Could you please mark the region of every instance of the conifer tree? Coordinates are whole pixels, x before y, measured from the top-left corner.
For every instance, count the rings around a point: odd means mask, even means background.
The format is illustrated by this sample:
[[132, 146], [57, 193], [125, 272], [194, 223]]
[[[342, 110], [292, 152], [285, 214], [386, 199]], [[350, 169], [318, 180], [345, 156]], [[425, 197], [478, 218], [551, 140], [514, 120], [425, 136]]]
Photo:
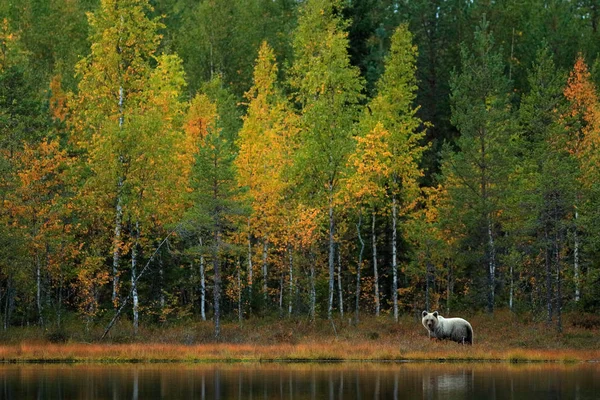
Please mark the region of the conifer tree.
[[[534, 259], [545, 260], [539, 271], [514, 271], [526, 276], [530, 274], [534, 277], [539, 276], [545, 287], [545, 299], [540, 299], [545, 306], [547, 322], [551, 323], [554, 313], [560, 312], [555, 305], [555, 277], [560, 269], [560, 261], [562, 256], [566, 234], [564, 227], [568, 225], [567, 220], [573, 200], [576, 166], [566, 149], [564, 130], [561, 120], [565, 110], [563, 91], [565, 77], [557, 71], [550, 52], [546, 46], [538, 51], [536, 60], [531, 69], [528, 78], [530, 90], [523, 98], [519, 109], [520, 153], [522, 157], [520, 173], [514, 173], [510, 183], [514, 188], [507, 209], [508, 223], [505, 225], [513, 243], [521, 243], [521, 253], [530, 253]], [[533, 249], [528, 249], [522, 244], [532, 242]], [[531, 242], [525, 238], [529, 235], [533, 235], [535, 240]], [[510, 300], [516, 295], [512, 290]], [[513, 276], [511, 273], [511, 289]]]
[[504, 67], [500, 54], [494, 48], [494, 42], [485, 15], [475, 33], [472, 50], [463, 45], [461, 57], [461, 71], [452, 75], [451, 83], [452, 122], [460, 132], [460, 136], [457, 140], [458, 153], [446, 148], [444, 160], [444, 176], [449, 194], [454, 203], [454, 215], [458, 217], [460, 222], [456, 226], [466, 225], [472, 238], [479, 238], [476, 243], [479, 259], [473, 262], [485, 264], [487, 308], [490, 313], [494, 311], [495, 302], [497, 258], [497, 242], [501, 220], [500, 219], [509, 166], [513, 165], [510, 155], [511, 150], [510, 143], [511, 128], [510, 107], [508, 100], [509, 83], [504, 74]]

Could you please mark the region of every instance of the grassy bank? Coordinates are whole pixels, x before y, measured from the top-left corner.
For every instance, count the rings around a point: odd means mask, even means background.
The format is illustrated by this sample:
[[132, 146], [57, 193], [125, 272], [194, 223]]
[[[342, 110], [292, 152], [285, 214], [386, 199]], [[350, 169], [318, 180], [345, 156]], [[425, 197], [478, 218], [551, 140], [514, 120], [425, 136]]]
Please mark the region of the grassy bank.
[[0, 360], [7, 362], [34, 361], [93, 362], [227, 362], [349, 360], [381, 361], [385, 360], [486, 361], [526, 362], [531, 361], [577, 362], [582, 361], [600, 361], [600, 327], [577, 314], [565, 316], [563, 333], [557, 333], [553, 327], [505, 312], [499, 312], [492, 316], [482, 314], [470, 317], [475, 333], [475, 346], [464, 346], [446, 341], [442, 342], [429, 340], [426, 332], [416, 317], [403, 317], [397, 325], [388, 318], [365, 318], [357, 326], [346, 319], [330, 321], [322, 320], [312, 323], [305, 320], [249, 320], [242, 323], [230, 322], [223, 324], [221, 338], [214, 340], [211, 322], [205, 322], [143, 328], [135, 339], [130, 334], [131, 328], [125, 321], [115, 328], [108, 340], [101, 342], [97, 341], [101, 327], [86, 332], [41, 330], [37, 328], [13, 328], [0, 334]]

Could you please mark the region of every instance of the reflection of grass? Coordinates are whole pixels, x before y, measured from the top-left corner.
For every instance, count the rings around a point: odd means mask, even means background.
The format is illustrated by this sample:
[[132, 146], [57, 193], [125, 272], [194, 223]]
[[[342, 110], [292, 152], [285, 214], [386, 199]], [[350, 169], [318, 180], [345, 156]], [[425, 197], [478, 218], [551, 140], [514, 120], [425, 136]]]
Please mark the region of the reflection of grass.
[[429, 340], [418, 318], [404, 317], [397, 325], [386, 318], [365, 318], [357, 326], [346, 320], [335, 320], [335, 334], [329, 321], [318, 321], [313, 324], [303, 320], [250, 320], [243, 323], [223, 323], [221, 340], [213, 340], [211, 322], [193, 323], [165, 328], [144, 328], [136, 341], [128, 335], [130, 327], [125, 323], [120, 324], [105, 344], [93, 340], [99, 333], [92, 331], [88, 337], [65, 334], [66, 343], [50, 343], [52, 336], [27, 328], [10, 330], [0, 335], [0, 360], [25, 361], [31, 360], [51, 361], [144, 362], [176, 361], [185, 362], [211, 362], [220, 361], [232, 363], [281, 360], [302, 361], [322, 360], [329, 361], [368, 360], [374, 361], [397, 360], [465, 362], [482, 361], [502, 361], [516, 364], [547, 361], [570, 363], [588, 360], [600, 360], [600, 328], [569, 323], [569, 316], [565, 317], [564, 332], [560, 334], [543, 323], [521, 318], [507, 312], [498, 312], [493, 316], [479, 315], [469, 318], [475, 330], [475, 346], [463, 346], [452, 342]]

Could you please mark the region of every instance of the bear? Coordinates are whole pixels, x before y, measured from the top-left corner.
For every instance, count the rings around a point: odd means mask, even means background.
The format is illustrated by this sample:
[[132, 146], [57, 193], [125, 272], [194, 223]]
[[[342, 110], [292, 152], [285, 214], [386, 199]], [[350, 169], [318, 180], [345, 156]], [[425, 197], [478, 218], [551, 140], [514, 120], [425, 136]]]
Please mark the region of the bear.
[[450, 339], [459, 343], [473, 345], [473, 330], [471, 324], [463, 318], [444, 318], [436, 311], [429, 313], [426, 311], [422, 311], [422, 325], [428, 330], [430, 338], [445, 339]]

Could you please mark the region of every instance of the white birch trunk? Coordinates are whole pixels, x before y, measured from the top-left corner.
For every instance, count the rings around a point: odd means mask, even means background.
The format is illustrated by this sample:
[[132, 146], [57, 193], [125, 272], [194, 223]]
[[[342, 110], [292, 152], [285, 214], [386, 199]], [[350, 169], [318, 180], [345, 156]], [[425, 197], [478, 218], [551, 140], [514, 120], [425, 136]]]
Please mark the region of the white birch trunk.
[[496, 267], [495, 252], [495, 243], [493, 235], [492, 223], [491, 218], [488, 213], [488, 235], [489, 257], [488, 271], [489, 275], [489, 298], [488, 303], [489, 311], [492, 312], [494, 311], [495, 297], [495, 273]]
[[161, 315], [164, 315], [164, 313], [166, 302], [165, 298], [164, 281], [164, 267], [163, 263], [162, 258], [159, 253], [158, 259], [159, 265], [160, 295], [160, 299]]
[[200, 263], [199, 267], [200, 283], [200, 305], [201, 317], [203, 321], [206, 321], [206, 314], [205, 310], [206, 298], [206, 292], [205, 269], [205, 260], [202, 252], [203, 252], [202, 246], [203, 246], [202, 238], [200, 236], [199, 240], [200, 250]]
[[41, 262], [39, 256], [36, 251], [36, 299], [40, 326], [44, 326], [43, 317], [43, 310], [41, 298]]
[[334, 220], [333, 197], [333, 187], [332, 182], [329, 182], [329, 188], [328, 186], [329, 196], [329, 255], [328, 259], [329, 275], [329, 284], [328, 315], [328, 319], [332, 318], [333, 301], [334, 291], [334, 273], [335, 275], [334, 266], [335, 243], [334, 240]]
[[355, 311], [355, 318], [357, 324], [359, 320], [359, 310], [361, 287], [361, 271], [363, 255], [365, 244], [361, 234], [362, 214], [359, 214], [359, 220], [357, 224], [357, 233], [359, 241], [361, 245], [359, 253], [359, 257], [357, 266], [356, 285]]
[[[112, 272], [113, 276], [112, 295], [113, 308], [118, 308], [119, 296], [118, 297], [119, 287], [119, 268], [121, 245], [122, 219], [123, 214], [121, 192], [124, 180], [122, 176], [117, 177], [117, 186], [115, 212], [115, 224], [113, 250], [113, 259]], [[124, 90], [121, 85], [119, 88], [119, 128], [122, 129], [124, 122], [124, 114], [123, 110], [124, 96]], [[119, 155], [119, 161], [122, 165], [123, 162], [123, 156]]]
[[137, 335], [139, 326], [139, 301], [137, 287], [137, 261], [138, 253], [139, 231], [139, 224], [137, 221], [136, 224], [134, 233], [134, 243], [132, 249], [131, 272], [131, 276], [133, 312], [133, 323], [134, 335]]
[[289, 260], [289, 292], [288, 311], [288, 315], [291, 316], [293, 308], [293, 294], [294, 286], [293, 265], [293, 254], [291, 246], [288, 246]]
[[514, 286], [513, 269], [513, 265], [511, 261], [510, 270], [510, 283], [509, 302], [509, 307], [510, 311], [513, 311], [513, 300]]
[[398, 323], [398, 282], [397, 259], [397, 209], [396, 198], [394, 194], [392, 197], [392, 264], [393, 278], [392, 289], [393, 309], [394, 321]]
[[344, 315], [343, 289], [342, 280], [342, 273], [341, 256], [341, 252], [339, 244], [338, 247], [338, 269], [337, 273], [338, 277], [337, 283], [338, 282], [339, 303], [340, 311], [340, 316], [343, 317]]
[[214, 281], [213, 297], [214, 305], [214, 320], [215, 338], [219, 338], [220, 334], [220, 312], [221, 284], [221, 279], [219, 258], [220, 246], [220, 233], [217, 229], [214, 234], [213, 259]]
[[263, 292], [265, 307], [267, 306], [268, 302], [268, 271], [267, 267], [268, 249], [268, 244], [266, 239], [263, 239], [263, 248], [262, 263], [263, 285]]
[[280, 315], [282, 315], [283, 311], [283, 302], [284, 282], [284, 274], [283, 269], [280, 274], [279, 289], [279, 301], [278, 299], [279, 311]]
[[205, 262], [204, 257], [202, 254], [200, 257], [200, 264], [199, 268], [200, 278], [200, 301], [201, 317], [203, 321], [206, 321], [205, 302], [206, 304], [206, 293], [205, 270]]
[[252, 244], [251, 237], [250, 222], [250, 218], [248, 218], [248, 257], [247, 255], [248, 261], [248, 287], [249, 291], [248, 296], [248, 300], [252, 305], [252, 298], [253, 278], [253, 274], [252, 251]]
[[574, 239], [574, 273], [575, 295], [575, 302], [579, 302], [580, 298], [580, 273], [579, 250], [580, 246], [579, 239], [577, 229], [578, 211], [576, 209], [575, 214]]
[[371, 232], [372, 240], [373, 258], [374, 280], [375, 300], [376, 312], [376, 316], [380, 316], [380, 305], [379, 282], [379, 278], [377, 260], [377, 254], [376, 233], [375, 229], [376, 223], [376, 214], [374, 209], [372, 215], [372, 228]]
[[316, 298], [315, 275], [315, 258], [314, 254], [311, 249], [310, 276], [310, 315], [311, 321], [315, 321], [316, 303]]
[[237, 269], [237, 277], [238, 305], [238, 321], [241, 322], [242, 320], [242, 293], [241, 272], [241, 264], [238, 256]]

